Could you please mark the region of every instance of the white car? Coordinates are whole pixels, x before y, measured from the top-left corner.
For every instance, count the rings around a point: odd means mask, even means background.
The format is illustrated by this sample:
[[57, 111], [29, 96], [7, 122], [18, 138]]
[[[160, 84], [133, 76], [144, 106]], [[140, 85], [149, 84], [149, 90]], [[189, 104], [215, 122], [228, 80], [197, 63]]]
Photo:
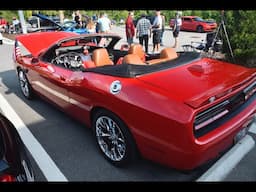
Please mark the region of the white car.
[[0, 45], [4, 44], [3, 43], [3, 37], [1, 32], [0, 34]]

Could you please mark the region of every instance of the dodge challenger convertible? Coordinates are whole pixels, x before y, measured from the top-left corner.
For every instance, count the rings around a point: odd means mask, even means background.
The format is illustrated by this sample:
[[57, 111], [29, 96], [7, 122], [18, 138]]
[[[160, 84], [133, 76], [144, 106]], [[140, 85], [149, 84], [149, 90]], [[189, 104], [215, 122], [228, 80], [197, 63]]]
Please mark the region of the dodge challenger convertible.
[[201, 57], [197, 52], [176, 52], [171, 48], [165, 48], [158, 54], [145, 54], [140, 44], [134, 44], [127, 49], [117, 49], [117, 42], [122, 38], [115, 34], [88, 34], [78, 35], [67, 32], [44, 32], [16, 36], [13, 57], [21, 90], [26, 99], [32, 99], [36, 95], [45, 99], [76, 119], [84, 123], [86, 127], [91, 127], [99, 150], [108, 161], [117, 166], [123, 166], [135, 160], [137, 156], [180, 170], [191, 170], [219, 157], [245, 135], [248, 128], [253, 121], [256, 110], [256, 68], [248, 68], [222, 61]]

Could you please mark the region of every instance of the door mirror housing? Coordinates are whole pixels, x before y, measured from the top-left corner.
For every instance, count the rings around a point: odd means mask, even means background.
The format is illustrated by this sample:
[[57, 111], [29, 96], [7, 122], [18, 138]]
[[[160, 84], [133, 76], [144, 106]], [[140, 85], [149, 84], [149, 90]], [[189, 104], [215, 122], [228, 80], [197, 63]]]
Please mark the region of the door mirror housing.
[[32, 64], [38, 64], [39, 63], [39, 59], [35, 57], [33, 57], [31, 61]]

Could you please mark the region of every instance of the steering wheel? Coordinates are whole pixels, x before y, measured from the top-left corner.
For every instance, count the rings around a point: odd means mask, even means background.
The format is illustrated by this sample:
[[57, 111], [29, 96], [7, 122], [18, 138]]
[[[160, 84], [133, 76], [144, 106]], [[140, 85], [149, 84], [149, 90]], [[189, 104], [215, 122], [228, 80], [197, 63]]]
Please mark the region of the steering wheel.
[[71, 52], [67, 53], [67, 54], [65, 58], [66, 61], [68, 61], [69, 68], [78, 68], [82, 66], [82, 60], [80, 55], [79, 54], [79, 53], [74, 52]]

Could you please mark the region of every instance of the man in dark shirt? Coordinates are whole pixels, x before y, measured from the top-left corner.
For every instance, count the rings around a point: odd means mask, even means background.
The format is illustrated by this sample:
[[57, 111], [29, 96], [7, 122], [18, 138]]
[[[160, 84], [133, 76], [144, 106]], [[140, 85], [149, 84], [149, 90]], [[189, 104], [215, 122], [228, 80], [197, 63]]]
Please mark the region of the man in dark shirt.
[[143, 41], [145, 44], [145, 52], [148, 53], [148, 41], [150, 36], [151, 38], [151, 26], [150, 21], [146, 18], [146, 14], [143, 13], [141, 16], [141, 17], [138, 21], [136, 27], [136, 37], [140, 38], [139, 39], [140, 44], [143, 46]]

